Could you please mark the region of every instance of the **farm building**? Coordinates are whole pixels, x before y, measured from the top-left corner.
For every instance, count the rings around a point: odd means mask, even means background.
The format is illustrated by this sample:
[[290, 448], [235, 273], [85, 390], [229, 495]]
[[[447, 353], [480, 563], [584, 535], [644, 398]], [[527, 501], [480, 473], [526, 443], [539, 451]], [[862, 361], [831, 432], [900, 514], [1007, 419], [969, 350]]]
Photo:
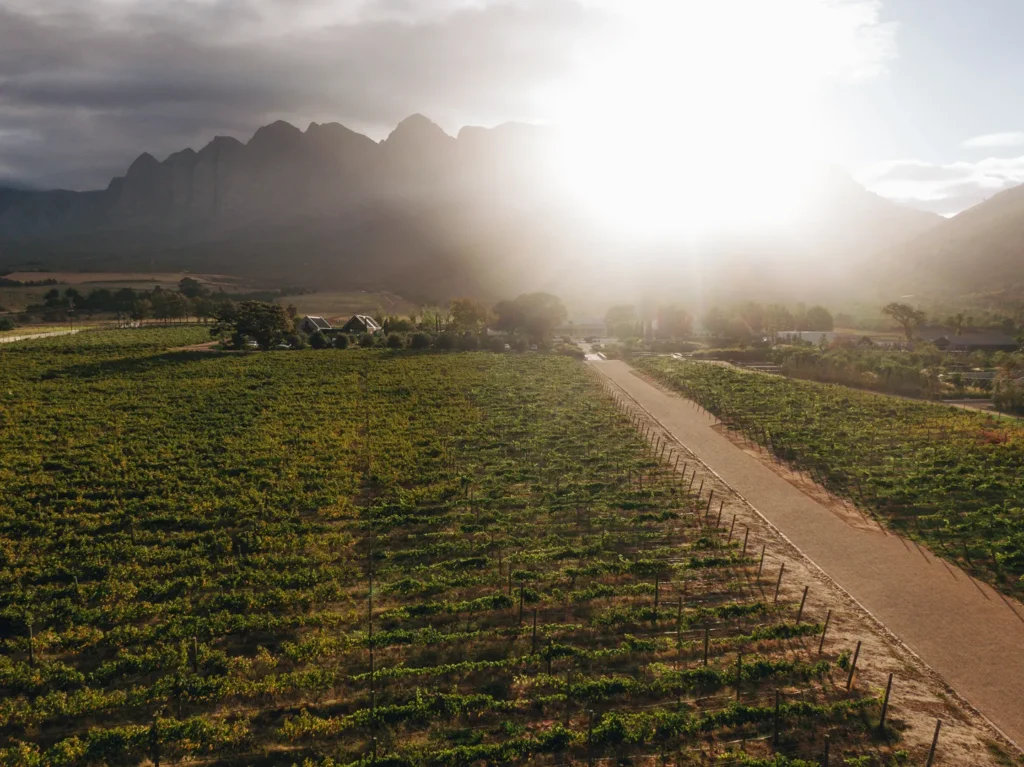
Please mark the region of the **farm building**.
[[816, 345], [823, 343], [830, 343], [840, 337], [839, 333], [828, 331], [810, 331], [788, 330], [786, 331], [779, 331], [775, 334], [777, 342], [784, 343], [792, 343], [795, 341], [801, 341]]
[[373, 333], [381, 331], [381, 326], [371, 317], [367, 315], [353, 315], [340, 330], [345, 333]]
[[332, 327], [328, 321], [321, 317], [315, 316], [306, 316], [300, 324], [300, 329], [307, 334], [311, 334], [317, 332], [327, 332], [332, 330]]
[[953, 331], [942, 328], [924, 328], [919, 332], [919, 336], [922, 340], [934, 343], [939, 349], [957, 352], [988, 351], [1015, 351], [1019, 346], [1016, 340], [1008, 334], [997, 331], [989, 331], [967, 332], [958, 335]]

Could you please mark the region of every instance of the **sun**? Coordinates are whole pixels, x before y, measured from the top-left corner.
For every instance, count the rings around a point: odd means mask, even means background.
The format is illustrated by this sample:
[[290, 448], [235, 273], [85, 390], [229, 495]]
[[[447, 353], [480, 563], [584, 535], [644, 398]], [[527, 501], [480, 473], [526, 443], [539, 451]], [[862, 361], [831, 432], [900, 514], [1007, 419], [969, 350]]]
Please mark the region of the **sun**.
[[828, 163], [814, 97], [824, 82], [837, 75], [853, 72], [864, 58], [861, 37], [872, 17], [850, 13], [867, 9], [863, 3], [822, 0], [736, 0], [653, 2], [637, 1], [614, 45], [587, 62], [585, 80], [563, 103], [556, 121], [562, 136], [556, 162], [558, 180], [598, 225], [636, 236], [693, 235], [737, 227], [796, 226], [808, 199], [816, 169]]

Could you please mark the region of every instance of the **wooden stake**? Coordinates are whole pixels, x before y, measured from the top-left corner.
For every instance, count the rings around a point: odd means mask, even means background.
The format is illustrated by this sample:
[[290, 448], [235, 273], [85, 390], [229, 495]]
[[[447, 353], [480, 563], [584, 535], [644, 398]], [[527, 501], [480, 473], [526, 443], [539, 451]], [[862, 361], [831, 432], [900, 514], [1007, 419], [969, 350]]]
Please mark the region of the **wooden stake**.
[[738, 701], [740, 697], [740, 692], [742, 677], [742, 652], [738, 653], [736, 678], [735, 693], [736, 700]]
[[805, 586], [803, 594], [796, 618], [796, 623], [799, 624], [801, 620], [803, 611], [806, 601], [809, 589], [809, 586]]
[[709, 628], [706, 624], [704, 631], [703, 661], [704, 667], [708, 666], [709, 638]]
[[847, 691], [851, 691], [854, 676], [861, 646], [861, 641], [858, 641], [851, 664], [846, 687]]
[[531, 650], [531, 654], [536, 654], [537, 626], [537, 610], [536, 607], [533, 611], [533, 622], [532, 633]]
[[758, 568], [757, 576], [759, 580], [762, 570], [765, 557], [766, 545], [763, 545]]
[[773, 722], [773, 736], [772, 740], [773, 746], [777, 746], [779, 741], [779, 725], [780, 703], [780, 693], [778, 689], [775, 690], [775, 706]]
[[826, 620], [824, 624], [819, 644], [818, 652], [819, 656], [822, 652], [826, 634], [829, 626], [831, 615], [832, 610], [830, 608], [827, 613]]
[[941, 728], [941, 720], [936, 719], [936, 725], [926, 765], [926, 767], [932, 767]]
[[773, 603], [777, 603], [784, 571], [785, 566], [785, 562], [783, 562], [780, 567], [780, 570], [774, 594]]
[[736, 515], [734, 515], [730, 527], [727, 543], [731, 543], [733, 535], [736, 522]]
[[880, 732], [884, 730], [885, 722], [892, 684], [893, 678], [893, 673], [890, 671], [888, 679], [886, 690], [884, 695], [878, 728]]
[[745, 526], [745, 531], [742, 550], [741, 554], [745, 555], [747, 548], [749, 533], [750, 528], [747, 526]]

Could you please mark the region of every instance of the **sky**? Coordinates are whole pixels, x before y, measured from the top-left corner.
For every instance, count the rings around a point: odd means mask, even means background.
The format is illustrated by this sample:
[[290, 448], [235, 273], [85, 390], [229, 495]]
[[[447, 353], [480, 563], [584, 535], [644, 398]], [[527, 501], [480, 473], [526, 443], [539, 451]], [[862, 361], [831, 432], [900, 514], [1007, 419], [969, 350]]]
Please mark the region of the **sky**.
[[261, 125], [284, 118], [300, 126], [334, 120], [379, 139], [411, 113], [423, 113], [454, 134], [464, 124], [493, 125], [511, 119], [557, 125], [566, 134], [565, 169], [587, 187], [642, 185], [652, 177], [697, 176], [700, 190], [761, 200], [783, 199], [810, 165], [841, 164], [871, 190], [906, 204], [949, 216], [1024, 180], [1024, 53], [1014, 34], [1024, 27], [1024, 2], [1013, 0], [315, 0], [0, 0], [0, 183], [76, 189], [102, 188], [144, 150], [161, 158], [188, 145], [198, 150], [217, 134], [247, 139]]

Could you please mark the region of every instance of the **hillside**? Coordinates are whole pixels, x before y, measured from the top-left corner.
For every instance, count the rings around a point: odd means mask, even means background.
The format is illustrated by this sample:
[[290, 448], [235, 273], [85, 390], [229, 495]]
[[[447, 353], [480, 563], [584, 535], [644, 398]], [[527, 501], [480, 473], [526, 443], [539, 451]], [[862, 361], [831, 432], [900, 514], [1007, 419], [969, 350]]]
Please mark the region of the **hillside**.
[[594, 295], [653, 291], [754, 294], [764, 298], [786, 298], [797, 289], [825, 290], [857, 272], [869, 253], [918, 234], [940, 219], [873, 196], [843, 173], [829, 172], [821, 178], [799, 231], [720, 231], [697, 243], [663, 242], [638, 244], [576, 207], [555, 173], [558, 146], [550, 129], [511, 123], [491, 129], [465, 127], [454, 137], [420, 114], [403, 121], [380, 143], [337, 124], [311, 124], [305, 132], [283, 121], [260, 128], [247, 143], [219, 136], [198, 151], [186, 148], [161, 161], [145, 152], [104, 189], [89, 192], [0, 190], [0, 267], [16, 268], [34, 264], [59, 269], [140, 269], [218, 272], [321, 288], [394, 290], [413, 299], [436, 300], [467, 292], [494, 294], [543, 288]]
[[1012, 298], [1024, 293], [1024, 184], [1004, 191], [906, 242], [883, 251], [878, 258], [877, 269], [896, 289], [950, 295], [981, 293]]

